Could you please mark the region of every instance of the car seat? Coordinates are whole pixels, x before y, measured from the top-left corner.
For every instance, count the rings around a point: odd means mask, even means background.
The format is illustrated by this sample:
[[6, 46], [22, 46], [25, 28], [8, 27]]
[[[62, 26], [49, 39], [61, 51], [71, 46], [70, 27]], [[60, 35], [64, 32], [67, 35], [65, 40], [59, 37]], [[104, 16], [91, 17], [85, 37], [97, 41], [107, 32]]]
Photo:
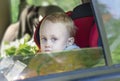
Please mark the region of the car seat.
[[96, 23], [95, 22], [92, 10], [90, 3], [85, 3], [81, 5], [79, 5], [73, 9], [73, 10], [70, 15], [70, 12], [67, 12], [67, 14], [73, 19], [75, 26], [76, 24], [77, 30], [75, 37], [75, 43], [82, 48], [87, 47], [96, 47], [101, 46], [101, 42], [99, 34]]

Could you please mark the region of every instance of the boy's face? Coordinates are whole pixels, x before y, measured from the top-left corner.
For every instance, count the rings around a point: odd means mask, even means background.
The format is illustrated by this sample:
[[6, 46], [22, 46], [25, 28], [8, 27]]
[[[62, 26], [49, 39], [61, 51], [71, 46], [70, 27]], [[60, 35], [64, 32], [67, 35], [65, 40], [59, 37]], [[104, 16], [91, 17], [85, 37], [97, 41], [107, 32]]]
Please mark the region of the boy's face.
[[53, 52], [57, 52], [63, 50], [64, 50], [67, 45], [67, 44], [69, 37], [69, 33], [67, 29], [63, 23], [53, 23], [49, 21], [45, 21], [40, 30], [40, 38], [41, 52], [47, 52], [48, 53]]

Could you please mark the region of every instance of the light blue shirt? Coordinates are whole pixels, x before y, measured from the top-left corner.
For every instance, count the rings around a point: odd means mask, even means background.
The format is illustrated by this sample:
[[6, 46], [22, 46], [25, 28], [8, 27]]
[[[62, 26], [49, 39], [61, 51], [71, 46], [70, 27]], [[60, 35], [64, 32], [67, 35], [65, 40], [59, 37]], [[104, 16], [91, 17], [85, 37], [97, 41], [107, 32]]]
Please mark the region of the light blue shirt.
[[74, 44], [72, 45], [71, 45], [65, 48], [65, 50], [69, 50], [76, 49], [80, 49], [80, 47], [75, 44]]

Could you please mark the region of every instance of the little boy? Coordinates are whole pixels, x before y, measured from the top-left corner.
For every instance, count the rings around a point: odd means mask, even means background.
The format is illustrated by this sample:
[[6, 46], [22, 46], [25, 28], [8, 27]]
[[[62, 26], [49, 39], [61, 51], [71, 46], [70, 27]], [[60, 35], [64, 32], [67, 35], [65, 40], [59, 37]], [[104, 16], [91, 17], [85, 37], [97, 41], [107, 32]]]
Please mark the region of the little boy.
[[[79, 49], [79, 48], [74, 42], [74, 37], [76, 30], [75, 26], [71, 18], [64, 13], [60, 12], [55, 13], [51, 14], [44, 18], [39, 27], [40, 27], [38, 33], [39, 31], [39, 35], [40, 41], [39, 39], [40, 45], [40, 51], [43, 52], [49, 53], [54, 52], [58, 52], [64, 50]], [[37, 27], [36, 31], [38, 29]]]

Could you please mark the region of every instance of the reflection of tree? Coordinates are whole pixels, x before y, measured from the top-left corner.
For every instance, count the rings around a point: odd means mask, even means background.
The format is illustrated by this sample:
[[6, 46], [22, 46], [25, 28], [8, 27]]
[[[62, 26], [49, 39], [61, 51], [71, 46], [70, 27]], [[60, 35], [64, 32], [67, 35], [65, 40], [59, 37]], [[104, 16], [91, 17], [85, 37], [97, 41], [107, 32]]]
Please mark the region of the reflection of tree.
[[105, 8], [107, 8], [106, 5], [102, 4], [98, 4], [99, 7], [100, 5], [99, 9], [101, 12], [102, 13], [108, 13], [107, 9]]
[[119, 6], [120, 4], [120, 0], [115, 0], [113, 4], [113, 0], [108, 0], [110, 1], [104, 0], [98, 0], [101, 7], [104, 7], [102, 8], [103, 10], [105, 5], [107, 12], [109, 12], [113, 17], [117, 19], [120, 18], [120, 11]]
[[119, 63], [120, 59], [120, 53], [119, 55], [120, 52], [118, 47], [120, 47], [120, 32], [119, 34], [120, 26], [119, 20], [120, 22], [120, 20], [114, 19], [112, 18], [109, 20], [110, 21], [105, 24], [105, 28], [107, 33], [108, 41], [110, 48], [110, 50], [112, 54], [112, 56], [114, 63]]
[[[100, 7], [98, 7], [102, 15], [103, 19], [106, 19], [102, 22], [104, 22], [104, 26], [107, 34], [109, 44], [111, 53], [112, 53], [112, 57], [113, 63], [120, 63], [120, 49], [119, 51], [120, 47], [120, 32], [119, 34], [120, 26], [120, 15], [119, 11], [120, 13], [120, 7], [119, 9], [120, 4], [120, 0], [114, 0], [114, 3], [113, 0], [97, 0], [99, 4], [97, 5]], [[111, 16], [111, 17], [108, 16], [112, 15]]]
[[120, 63], [120, 49], [119, 51], [120, 47], [120, 43], [116, 50], [113, 51], [112, 54], [113, 63], [116, 64]]
[[108, 7], [110, 6], [106, 5], [108, 4], [102, 3], [97, 4], [99, 5], [99, 9], [102, 15], [103, 21], [107, 35], [107, 36], [109, 40], [109, 44], [112, 45], [114, 41], [118, 38], [119, 34], [120, 26], [119, 20], [120, 22], [120, 20], [114, 18], [112, 14], [111, 16], [111, 13]]
[[[72, 1], [68, 0], [63, 0], [65, 1], [61, 0], [25, 0], [29, 3], [28, 4], [38, 5], [36, 6], [40, 5], [44, 5], [44, 3], [48, 4], [49, 5], [56, 5], [60, 7], [66, 11], [72, 10], [72, 9], [81, 3], [81, 1], [79, 0], [70, 0]], [[67, 4], [68, 3], [70, 4]]]
[[120, 35], [119, 37], [120, 33], [119, 34], [120, 26], [119, 20], [120, 21], [120, 20], [115, 19], [113, 18], [112, 18], [108, 21], [110, 22], [105, 23], [105, 27], [107, 34], [107, 36], [109, 40], [109, 42], [108, 40], [109, 44], [111, 47], [110, 46], [111, 50], [117, 49], [116, 48], [120, 43], [119, 39], [120, 41]]
[[109, 21], [112, 16], [110, 14], [106, 14], [106, 13], [102, 15], [103, 21], [104, 23], [109, 22]]

